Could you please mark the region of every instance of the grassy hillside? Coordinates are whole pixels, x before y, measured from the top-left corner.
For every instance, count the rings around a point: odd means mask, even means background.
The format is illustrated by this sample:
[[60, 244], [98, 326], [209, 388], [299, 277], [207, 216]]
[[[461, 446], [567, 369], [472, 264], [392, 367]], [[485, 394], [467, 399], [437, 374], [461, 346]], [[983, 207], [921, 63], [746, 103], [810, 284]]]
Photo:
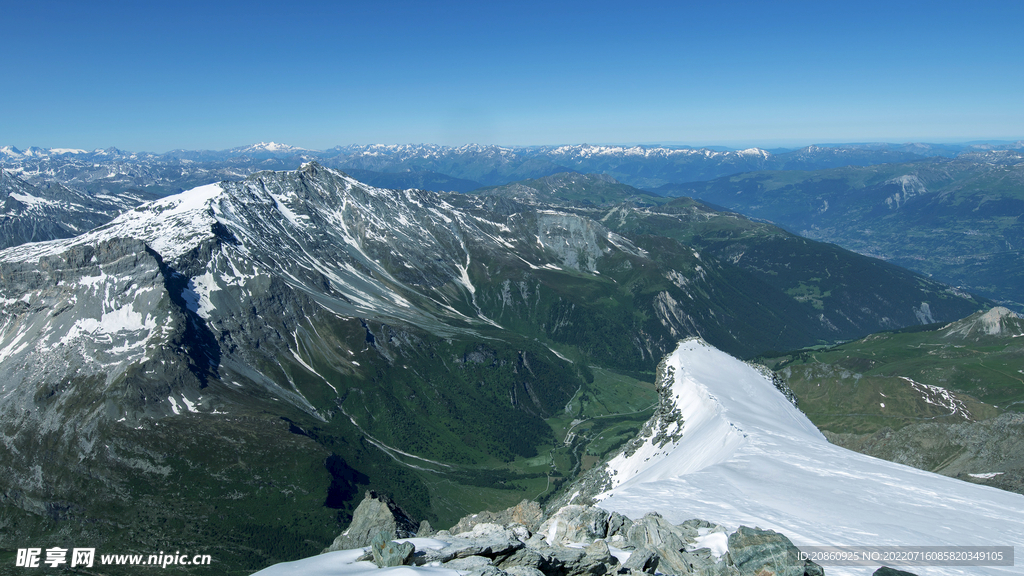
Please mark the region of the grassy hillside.
[[882, 458], [1018, 492], [1024, 491], [1024, 321], [1002, 307], [948, 324], [879, 334], [838, 346], [773, 355], [758, 359], [776, 370], [798, 396], [801, 410], [835, 443]]

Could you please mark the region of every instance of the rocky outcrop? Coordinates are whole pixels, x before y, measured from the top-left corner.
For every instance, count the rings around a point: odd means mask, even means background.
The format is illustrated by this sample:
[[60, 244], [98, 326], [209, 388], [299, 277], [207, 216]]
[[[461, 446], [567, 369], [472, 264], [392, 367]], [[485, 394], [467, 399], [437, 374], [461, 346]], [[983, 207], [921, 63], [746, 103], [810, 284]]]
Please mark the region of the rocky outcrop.
[[419, 528], [409, 517], [389, 496], [368, 490], [364, 495], [364, 499], [355, 510], [349, 528], [337, 537], [330, 546], [323, 551], [324, 553], [338, 550], [352, 549], [371, 545], [374, 538], [383, 532], [388, 539], [412, 537], [417, 534]]
[[[431, 535], [431, 544], [414, 550], [411, 542], [394, 542], [390, 529], [378, 530], [362, 560], [372, 560], [377, 566], [430, 565], [458, 570], [469, 576], [601, 576], [615, 574], [642, 575], [718, 576], [824, 576], [824, 571], [816, 564], [800, 560], [798, 549], [784, 536], [773, 531], [741, 526], [736, 532], [727, 535], [724, 527], [698, 518], [674, 525], [654, 511], [635, 521], [620, 514], [592, 506], [570, 505], [562, 507], [545, 519], [538, 503], [523, 501], [518, 505], [499, 512], [483, 512], [465, 517], [449, 530], [442, 530]], [[388, 514], [396, 507], [390, 500], [370, 492], [358, 509], [348, 530], [336, 539], [329, 551], [361, 537], [372, 524], [387, 525]]]
[[537, 502], [524, 500], [517, 505], [499, 512], [485, 511], [463, 517], [456, 525], [452, 527], [449, 531], [456, 534], [471, 531], [476, 524], [487, 523], [503, 525], [512, 524], [522, 525], [531, 530], [537, 530], [544, 518], [543, 511]]

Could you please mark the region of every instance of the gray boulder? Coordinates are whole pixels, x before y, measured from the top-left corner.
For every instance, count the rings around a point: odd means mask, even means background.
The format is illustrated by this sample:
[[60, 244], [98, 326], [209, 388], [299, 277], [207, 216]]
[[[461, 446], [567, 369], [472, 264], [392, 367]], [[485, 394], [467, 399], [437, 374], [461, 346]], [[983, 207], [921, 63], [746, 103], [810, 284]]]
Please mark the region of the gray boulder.
[[355, 510], [349, 527], [337, 537], [323, 553], [339, 550], [360, 548], [370, 545], [374, 536], [383, 531], [388, 534], [389, 539], [414, 537], [419, 528], [400, 507], [388, 496], [372, 491], [366, 491], [364, 499]]
[[416, 532], [416, 537], [427, 537], [431, 536], [434, 532], [429, 522], [424, 519], [420, 523], [418, 528]]
[[628, 547], [626, 533], [633, 522], [623, 515], [596, 507], [576, 505], [567, 505], [558, 510], [537, 529], [537, 533], [542, 535], [550, 544], [570, 544], [579, 543], [588, 544], [598, 539], [607, 539], [610, 543], [619, 547]]
[[584, 550], [585, 554], [582, 563], [585, 568], [583, 574], [598, 574], [613, 573], [616, 571], [615, 567], [619, 564], [618, 560], [612, 555], [606, 542], [602, 540], [596, 540]]
[[[445, 563], [456, 559], [477, 556], [485, 557], [491, 560], [494, 564], [498, 564], [525, 546], [515, 535], [513, 531], [494, 524], [485, 523], [474, 526], [472, 531], [453, 536], [449, 535], [443, 537], [449, 545], [439, 550], [427, 550], [421, 555], [414, 559], [415, 564], [424, 564], [435, 561]], [[434, 537], [442, 537], [441, 532]]]
[[515, 569], [532, 570], [536, 570], [544, 574], [550, 574], [558, 572], [561, 567], [561, 563], [557, 561], [550, 556], [539, 552], [545, 548], [537, 547], [526, 547], [516, 551], [512, 554], [501, 561], [498, 565], [501, 569], [511, 573]]
[[687, 541], [692, 541], [698, 534], [697, 530], [673, 525], [656, 513], [649, 513], [629, 527], [626, 532], [627, 543], [635, 548], [650, 547], [663, 556], [662, 552], [666, 550], [680, 551], [684, 549]]
[[388, 531], [382, 530], [375, 535], [371, 540], [370, 549], [373, 561], [379, 568], [399, 566], [404, 565], [413, 553], [415, 547], [412, 543], [408, 542], [399, 543], [391, 540]]
[[728, 553], [730, 560], [742, 576], [803, 576], [807, 574], [821, 573], [821, 567], [814, 563], [800, 559], [799, 551], [786, 536], [772, 531], [742, 526], [728, 537]]
[[555, 569], [544, 572], [549, 576], [576, 576], [589, 573], [598, 574], [603, 574], [606, 570], [602, 570], [595, 572], [591, 572], [588, 568], [592, 569], [585, 560], [586, 553], [583, 549], [577, 548], [569, 548], [558, 546], [545, 549], [545, 555], [549, 557]]
[[500, 568], [511, 573], [515, 571], [524, 571], [530, 574], [535, 570], [547, 576], [600, 576], [606, 574], [614, 574], [617, 570], [618, 561], [610, 553], [608, 545], [599, 539], [586, 548], [570, 548], [562, 546], [549, 546], [543, 541], [534, 541], [527, 547], [518, 551], [495, 564]]
[[507, 573], [493, 566], [488, 565], [478, 568], [471, 569], [463, 574], [463, 576], [507, 576]]
[[634, 550], [622, 567], [632, 573], [638, 572], [650, 574], [654, 574], [657, 570], [659, 558], [657, 553], [649, 547], [645, 546]]
[[727, 530], [724, 526], [700, 519], [690, 519], [679, 525], [680, 528], [689, 529], [694, 529], [694, 530], [702, 528], [708, 529], [708, 533], [727, 532]]
[[449, 561], [444, 564], [444, 567], [457, 570], [469, 570], [480, 569], [486, 566], [492, 566], [492, 559], [482, 556], [473, 555], [462, 558], [456, 558]]
[[625, 537], [627, 530], [634, 523], [629, 518], [617, 512], [610, 512], [607, 522], [607, 538], [613, 538], [618, 535]]

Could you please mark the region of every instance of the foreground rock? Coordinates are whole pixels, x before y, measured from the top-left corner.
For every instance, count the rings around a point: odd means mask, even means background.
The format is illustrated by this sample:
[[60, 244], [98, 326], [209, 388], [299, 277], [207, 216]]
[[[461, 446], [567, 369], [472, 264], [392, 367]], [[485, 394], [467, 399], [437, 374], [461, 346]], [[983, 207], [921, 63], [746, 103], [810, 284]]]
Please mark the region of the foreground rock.
[[386, 534], [388, 539], [415, 537], [418, 528], [409, 517], [390, 497], [367, 490], [363, 500], [355, 510], [349, 528], [337, 537], [330, 546], [323, 550], [324, 553], [333, 551], [358, 548], [370, 545], [376, 535], [382, 532]]
[[675, 525], [654, 512], [636, 520], [592, 506], [571, 505], [562, 507], [546, 518], [538, 504], [526, 501], [500, 512], [483, 512], [463, 518], [450, 529], [431, 534], [431, 545], [414, 550], [411, 542], [398, 543], [389, 540], [411, 536], [412, 523], [403, 513], [399, 522], [394, 503], [369, 491], [356, 511], [349, 529], [337, 538], [328, 551], [345, 548], [345, 542], [362, 541], [370, 526], [385, 525], [372, 535], [371, 550], [361, 557], [382, 567], [400, 565], [431, 566], [455, 569], [471, 576], [600, 576], [612, 574], [702, 576], [824, 576], [824, 570], [814, 563], [800, 560], [798, 549], [785, 536], [772, 531], [742, 526], [730, 535], [724, 527], [697, 518]]
[[399, 566], [404, 565], [414, 551], [415, 547], [411, 542], [397, 542], [390, 540], [390, 535], [387, 530], [382, 530], [371, 540], [370, 549], [373, 561], [379, 568]]

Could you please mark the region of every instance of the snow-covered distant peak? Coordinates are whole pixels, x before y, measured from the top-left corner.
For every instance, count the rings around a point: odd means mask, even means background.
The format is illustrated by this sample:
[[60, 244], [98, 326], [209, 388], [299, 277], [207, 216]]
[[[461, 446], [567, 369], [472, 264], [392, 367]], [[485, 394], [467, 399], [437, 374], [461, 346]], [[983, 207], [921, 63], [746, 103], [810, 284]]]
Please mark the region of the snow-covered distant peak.
[[230, 150], [230, 152], [237, 153], [257, 153], [261, 152], [272, 153], [289, 153], [310, 151], [304, 148], [297, 147], [271, 141], [272, 142], [261, 142], [251, 145]]
[[89, 154], [86, 150], [67, 148], [52, 148], [46, 149], [33, 146], [23, 152], [14, 146], [2, 146], [0, 149], [0, 154], [14, 158], [46, 158], [52, 156], [70, 155]]
[[724, 151], [707, 148], [675, 147], [632, 145], [634, 146], [618, 146], [614, 145], [604, 146], [583, 144], [559, 146], [549, 150], [553, 156], [561, 156], [575, 158], [610, 157], [625, 158], [655, 158], [668, 159], [686, 157], [724, 158], [739, 158], [760, 157], [766, 160], [771, 154], [758, 148], [754, 148], [738, 151]]
[[750, 148], [738, 151], [737, 154], [741, 156], [759, 156], [766, 159], [768, 158], [769, 154], [768, 152], [762, 149], [754, 147], [756, 148]]
[[[601, 507], [635, 518], [655, 509], [674, 524], [690, 518], [705, 518], [725, 525], [731, 531], [742, 525], [778, 530], [799, 545], [862, 546], [983, 546], [1014, 545], [1024, 541], [1024, 497], [866, 456], [829, 444], [802, 413], [789, 404], [773, 384], [770, 373], [735, 359], [696, 338], [682, 342], [663, 364], [662, 395], [669, 394], [683, 420], [679, 430], [671, 429], [678, 419], [664, 418], [664, 404], [660, 415], [666, 426], [656, 426], [652, 435], [630, 455], [613, 459], [607, 467], [614, 486], [599, 497]], [[971, 567], [970, 574], [1012, 574], [1020, 570], [1010, 567]], [[864, 569], [825, 566], [830, 575], [862, 574]], [[928, 575], [962, 574], [961, 569], [931, 566]]]

